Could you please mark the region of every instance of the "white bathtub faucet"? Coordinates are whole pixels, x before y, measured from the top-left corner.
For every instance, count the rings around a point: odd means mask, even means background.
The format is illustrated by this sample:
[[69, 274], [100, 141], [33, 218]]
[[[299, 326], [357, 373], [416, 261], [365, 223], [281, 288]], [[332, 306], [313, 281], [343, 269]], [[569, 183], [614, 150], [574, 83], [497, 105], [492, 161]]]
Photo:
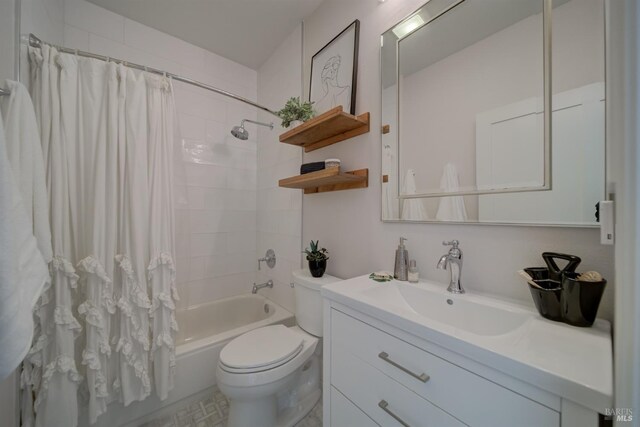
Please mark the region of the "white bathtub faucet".
[[252, 292], [254, 294], [256, 294], [258, 290], [266, 287], [271, 288], [273, 288], [273, 282], [272, 280], [268, 280], [267, 282], [262, 284], [258, 284], [254, 283], [253, 285]]

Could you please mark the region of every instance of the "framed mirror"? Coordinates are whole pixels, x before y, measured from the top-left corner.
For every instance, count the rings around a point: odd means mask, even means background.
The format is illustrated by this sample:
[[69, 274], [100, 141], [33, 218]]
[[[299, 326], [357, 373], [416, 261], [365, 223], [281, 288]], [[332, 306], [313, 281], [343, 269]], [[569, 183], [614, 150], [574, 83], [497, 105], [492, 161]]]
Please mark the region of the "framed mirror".
[[604, 109], [604, 0], [432, 0], [384, 33], [381, 38], [382, 140], [382, 219], [386, 221], [422, 221], [589, 226], [595, 225], [595, 204], [604, 198], [605, 172]]

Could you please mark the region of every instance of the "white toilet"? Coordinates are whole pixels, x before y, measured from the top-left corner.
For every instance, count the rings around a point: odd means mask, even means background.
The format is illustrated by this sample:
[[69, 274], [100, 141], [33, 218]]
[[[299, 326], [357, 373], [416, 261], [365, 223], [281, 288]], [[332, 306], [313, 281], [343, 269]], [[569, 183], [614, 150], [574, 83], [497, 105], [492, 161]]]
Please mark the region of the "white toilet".
[[276, 325], [259, 328], [246, 333], [229, 342], [222, 350], [216, 372], [218, 386], [230, 401], [228, 427], [290, 427], [303, 418], [313, 407], [321, 397], [320, 377], [321, 373], [322, 349], [320, 338], [323, 331], [323, 307], [320, 290], [323, 285], [342, 280], [325, 274], [322, 278], [314, 278], [306, 269], [293, 272], [296, 307], [295, 311], [297, 326], [291, 327]]

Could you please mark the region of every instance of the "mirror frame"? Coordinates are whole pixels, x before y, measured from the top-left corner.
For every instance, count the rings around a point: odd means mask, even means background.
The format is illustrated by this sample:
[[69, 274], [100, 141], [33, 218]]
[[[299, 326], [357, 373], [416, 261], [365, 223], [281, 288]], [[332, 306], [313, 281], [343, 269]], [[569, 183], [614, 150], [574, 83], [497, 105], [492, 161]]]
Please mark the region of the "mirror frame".
[[[450, 192], [432, 192], [407, 195], [400, 195], [400, 174], [397, 178], [398, 192], [398, 204], [407, 199], [428, 198], [436, 198], [453, 196], [530, 192], [552, 190], [552, 178], [551, 174], [552, 164], [551, 154], [552, 86], [552, 18], [553, 0], [540, 0], [543, 4], [543, 104], [544, 108], [543, 117], [544, 171], [544, 184], [540, 187], [530, 187], [520, 188], [516, 187], [505, 189], [458, 191]], [[452, 4], [445, 8], [418, 27], [396, 40], [396, 52], [395, 81], [399, 82], [400, 71], [399, 54], [399, 42], [466, 1], [467, 0], [452, 0]], [[379, 65], [380, 73], [381, 115], [384, 101], [382, 84], [383, 56], [382, 51], [384, 34], [411, 18], [424, 8], [431, 0], [427, 0], [424, 4], [383, 32], [380, 37], [380, 61]], [[393, 220], [382, 219], [382, 206], [381, 208], [381, 216], [382, 222], [425, 223], [482, 224], [482, 222], [415, 221]], [[395, 112], [398, 124], [399, 116], [400, 85], [398, 84], [396, 95], [397, 104]], [[400, 130], [398, 129], [396, 141], [398, 149], [397, 162], [400, 163]], [[382, 170], [383, 155], [381, 155], [380, 165]], [[382, 139], [380, 145], [382, 148]], [[508, 225], [514, 224], [504, 223]]]

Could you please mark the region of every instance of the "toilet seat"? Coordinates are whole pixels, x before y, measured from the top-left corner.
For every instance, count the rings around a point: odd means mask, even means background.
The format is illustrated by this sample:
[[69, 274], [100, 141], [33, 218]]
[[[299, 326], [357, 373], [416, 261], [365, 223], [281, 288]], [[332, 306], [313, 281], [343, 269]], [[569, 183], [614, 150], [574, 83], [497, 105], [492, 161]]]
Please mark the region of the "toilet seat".
[[282, 365], [294, 358], [302, 351], [304, 344], [303, 336], [282, 325], [272, 325], [253, 330], [234, 339], [225, 346], [220, 354], [220, 368], [230, 373], [256, 373], [272, 369]]

